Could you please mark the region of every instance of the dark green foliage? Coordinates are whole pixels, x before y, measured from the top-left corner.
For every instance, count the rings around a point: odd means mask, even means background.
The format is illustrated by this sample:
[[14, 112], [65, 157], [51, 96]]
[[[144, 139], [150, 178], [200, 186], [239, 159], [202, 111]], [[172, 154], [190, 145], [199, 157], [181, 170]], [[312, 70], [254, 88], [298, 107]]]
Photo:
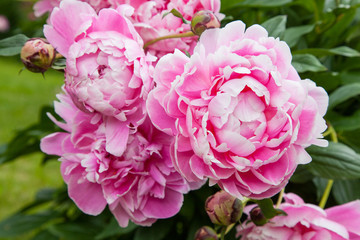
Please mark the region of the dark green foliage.
[[[326, 148], [312, 146], [307, 149], [313, 160], [310, 164], [299, 166], [287, 186], [285, 191], [299, 194], [306, 202], [318, 204], [326, 185], [328, 179], [335, 179], [332, 194], [327, 206], [344, 203], [360, 198], [360, 139], [360, 0], [347, 1], [347, 6], [339, 4], [346, 1], [282, 0], [222, 0], [222, 12], [227, 15], [222, 25], [234, 20], [241, 20], [249, 26], [253, 24], [260, 24], [266, 28], [271, 36], [287, 42], [293, 53], [293, 65], [299, 73], [302, 79], [310, 78], [330, 94], [330, 103], [325, 119], [335, 130], [339, 143], [333, 142], [335, 137], [326, 136], [330, 143]], [[112, 239], [150, 239], [192, 240], [197, 229], [205, 225], [212, 226], [204, 209], [205, 198], [217, 191], [216, 187], [205, 186], [184, 196], [185, 200], [180, 213], [170, 219], [157, 221], [151, 228], [140, 227], [132, 223], [126, 228], [120, 228], [109, 210], [96, 217], [86, 215], [80, 212], [69, 198], [65, 187], [58, 189], [47, 189], [39, 191], [34, 202], [0, 223], [0, 237], [9, 238], [31, 232], [32, 240], [79, 239], [95, 240]], [[39, 123], [18, 132], [9, 143], [0, 147], [0, 164], [12, 161], [23, 155], [40, 151], [39, 146], [40, 139], [44, 136], [58, 130], [44, 112], [53, 112], [52, 108], [43, 108]], [[9, 40], [0, 40], [0, 55], [18, 54], [21, 43], [27, 39], [24, 35], [16, 35], [12, 44]], [[259, 202], [269, 219], [278, 213], [269, 200]], [[64, 59], [58, 59], [53, 68], [61, 70], [65, 64]], [[226, 239], [235, 239], [235, 229], [226, 236]], [[53, 159], [51, 155], [44, 160]], [[176, 10], [171, 13], [177, 15]]]
[[29, 38], [22, 34], [20, 34], [4, 39], [0, 40], [0, 56], [13, 56], [21, 53], [21, 49], [25, 43]]
[[40, 139], [45, 136], [57, 130], [60, 131], [48, 117], [46, 113], [51, 112], [54, 114], [53, 107], [43, 107], [41, 110], [39, 123], [33, 125], [27, 128], [16, 133], [15, 137], [8, 143], [4, 145], [0, 146], [0, 164], [2, 164], [14, 160], [19, 157], [25, 155], [36, 152], [40, 152]]
[[312, 146], [306, 149], [311, 155], [313, 160], [310, 164], [306, 165], [310, 171], [316, 176], [317, 176], [329, 179], [360, 179], [360, 154], [356, 153], [353, 149], [343, 144], [339, 143], [330, 142], [328, 147]]

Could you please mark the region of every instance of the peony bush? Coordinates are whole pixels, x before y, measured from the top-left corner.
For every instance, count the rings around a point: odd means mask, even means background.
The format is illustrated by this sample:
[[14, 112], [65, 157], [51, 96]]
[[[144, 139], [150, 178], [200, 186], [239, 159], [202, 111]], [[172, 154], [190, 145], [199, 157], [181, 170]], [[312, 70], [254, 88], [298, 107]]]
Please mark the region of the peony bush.
[[[343, 6], [337, 2], [307, 3], [291, 1], [150, 0], [146, 1], [102, 0], [39, 0], [34, 5], [34, 16], [44, 23], [43, 34], [46, 39], [19, 35], [0, 41], [0, 55], [18, 54], [21, 43], [21, 59], [28, 71], [44, 73], [50, 68], [60, 71], [63, 79], [62, 91], [40, 124], [21, 133], [34, 138], [37, 146], [46, 155], [45, 159], [59, 159], [60, 171], [66, 187], [51, 191], [48, 196], [41, 192], [37, 200], [22, 211], [0, 223], [0, 238], [19, 235], [15, 230], [21, 225], [20, 218], [37, 224], [26, 227], [24, 232], [31, 232], [32, 239], [197, 239], [360, 239], [360, 211], [358, 185], [360, 177], [360, 147], [355, 136], [359, 129], [359, 92], [358, 74], [360, 51], [358, 28], [360, 21], [355, 16], [360, 6], [356, 1]], [[23, 154], [10, 152], [22, 142], [16, 139], [0, 153], [0, 164]]]

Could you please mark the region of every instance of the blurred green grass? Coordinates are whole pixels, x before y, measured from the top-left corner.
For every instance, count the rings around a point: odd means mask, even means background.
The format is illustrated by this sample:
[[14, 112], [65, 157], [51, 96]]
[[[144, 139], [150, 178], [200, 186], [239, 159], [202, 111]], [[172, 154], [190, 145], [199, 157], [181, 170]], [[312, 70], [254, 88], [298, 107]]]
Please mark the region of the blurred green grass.
[[[25, 70], [18, 74], [23, 67], [20, 61], [12, 58], [6, 58], [0, 57], [0, 144], [7, 143], [14, 135], [16, 130], [20, 130], [37, 122], [41, 106], [46, 105], [51, 105], [56, 98], [56, 93], [60, 92], [63, 81], [63, 74], [55, 71], [50, 71], [45, 73], [45, 78], [40, 74], [35, 74]], [[41, 154], [32, 154], [25, 157], [20, 158], [14, 161], [0, 166], [0, 220], [20, 209], [20, 208], [34, 199], [35, 194], [39, 189], [47, 187], [56, 187], [62, 184], [58, 161], [52, 161], [43, 166], [41, 164]]]

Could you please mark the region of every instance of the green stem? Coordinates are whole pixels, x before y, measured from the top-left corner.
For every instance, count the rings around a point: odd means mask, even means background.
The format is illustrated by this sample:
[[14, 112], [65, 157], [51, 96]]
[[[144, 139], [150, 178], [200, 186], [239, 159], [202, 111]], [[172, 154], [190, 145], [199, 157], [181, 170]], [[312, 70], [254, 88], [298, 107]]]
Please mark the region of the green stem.
[[337, 134], [334, 128], [330, 125], [329, 124], [330, 134], [331, 140], [336, 143], [338, 142], [338, 139]]
[[227, 226], [223, 226], [221, 230], [221, 232], [220, 239], [223, 240], [225, 239], [226, 232]]
[[226, 227], [225, 234], [225, 236], [228, 232], [232, 231], [231, 230], [235, 225], [235, 223], [232, 224]]
[[327, 185], [320, 202], [319, 205], [319, 207], [324, 208], [328, 199], [329, 195], [330, 194], [333, 183], [333, 180], [331, 179], [329, 179]]
[[314, 9], [314, 13], [315, 23], [316, 27], [315, 25], [315, 31], [318, 35], [319, 34], [321, 33], [320, 24], [319, 26], [320, 18], [320, 14], [318, 6], [316, 2], [317, 1], [312, 1], [312, 5]]
[[250, 199], [245, 197], [244, 197], [242, 201], [243, 207], [245, 207], [247, 203], [248, 201], [249, 203]]
[[282, 201], [285, 189], [286, 188], [283, 188], [280, 193], [276, 204], [276, 207], [277, 209], [280, 205]]
[[160, 37], [149, 41], [145, 43], [143, 48], [145, 49], [149, 46], [159, 41], [167, 39], [176, 38], [191, 37], [196, 35], [192, 32], [190, 31], [188, 32], [177, 34], [169, 35]]
[[[334, 181], [331, 179], [329, 179], [326, 187], [322, 197], [319, 204], [319, 207], [324, 208], [325, 206], [331, 191], [333, 184]], [[327, 134], [330, 134], [331, 140], [336, 143], [338, 142], [338, 139], [337, 134], [335, 130], [331, 124], [329, 124], [328, 130], [325, 132], [330, 132]]]
[[328, 126], [328, 129], [322, 134], [324, 138], [325, 137], [331, 134], [331, 132], [332, 132], [330, 128]]

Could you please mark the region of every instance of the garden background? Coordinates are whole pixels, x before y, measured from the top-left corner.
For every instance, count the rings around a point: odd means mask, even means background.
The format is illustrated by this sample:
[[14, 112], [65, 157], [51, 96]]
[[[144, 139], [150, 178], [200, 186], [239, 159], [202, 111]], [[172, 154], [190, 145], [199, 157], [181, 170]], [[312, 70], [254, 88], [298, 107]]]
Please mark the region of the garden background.
[[[59, 169], [60, 163], [39, 152], [38, 142], [40, 138], [54, 131], [55, 127], [46, 117], [45, 112], [51, 111], [53, 102], [63, 83], [63, 74], [54, 70], [47, 71], [44, 76], [24, 70], [19, 57], [0, 57], [0, 221], [0, 239], [120, 239], [139, 239], [146, 235], [148, 239], [165, 239], [168, 235], [175, 239], [193, 239], [193, 235], [198, 227], [210, 223], [204, 211], [196, 216], [195, 209], [201, 209], [207, 196], [219, 189], [206, 187], [186, 196], [185, 203], [180, 214], [169, 221], [159, 221], [151, 228], [142, 228], [131, 225], [125, 230], [118, 228], [108, 212], [97, 217], [89, 217], [81, 213], [69, 199], [63, 199], [66, 193]], [[310, 78], [330, 94], [330, 103], [329, 110], [325, 118], [334, 130], [326, 138], [334, 142], [334, 135], [339, 144], [331, 143], [327, 149], [311, 148], [310, 152], [314, 161], [308, 166], [300, 166], [285, 190], [300, 194], [307, 202], [318, 204], [329, 179], [336, 179], [327, 206], [345, 203], [360, 198], [360, 139], [360, 0], [245, 0], [233, 1], [222, 1], [222, 11], [227, 16], [221, 25], [239, 18], [249, 26], [253, 24], [262, 24], [269, 32], [271, 36], [278, 37], [288, 43], [293, 52], [293, 64], [303, 78]], [[47, 18], [35, 19], [32, 14], [32, 1], [0, 0], [0, 14], [7, 16], [10, 22], [10, 30], [0, 34], [0, 40], [21, 33], [29, 37], [42, 37], [42, 27]], [[173, 237], [172, 230], [177, 233]], [[88, 228], [93, 229], [97, 235]]]
[[[39, 119], [40, 110], [44, 105], [51, 106], [55, 98], [55, 94], [58, 93], [62, 84], [62, 73], [54, 71], [48, 71], [44, 77], [40, 74], [35, 74], [23, 69], [23, 65], [18, 55], [14, 57], [0, 57], [0, 142], [2, 146], [8, 142], [15, 136], [16, 132], [36, 123]], [[45, 165], [41, 164], [41, 156], [38, 152], [20, 157], [16, 161], [0, 166], [0, 219], [6, 218], [33, 200], [36, 192], [41, 188], [59, 187], [63, 184], [59, 170], [59, 163], [55, 161], [50, 162]], [[0, 33], [0, 40], [17, 33], [23, 33], [35, 36], [42, 25], [43, 19], [39, 21], [31, 21], [32, 6], [33, 2], [5, 0], [0, 1], [0, 14], [6, 16], [9, 20], [10, 24], [10, 28], [7, 32]]]

